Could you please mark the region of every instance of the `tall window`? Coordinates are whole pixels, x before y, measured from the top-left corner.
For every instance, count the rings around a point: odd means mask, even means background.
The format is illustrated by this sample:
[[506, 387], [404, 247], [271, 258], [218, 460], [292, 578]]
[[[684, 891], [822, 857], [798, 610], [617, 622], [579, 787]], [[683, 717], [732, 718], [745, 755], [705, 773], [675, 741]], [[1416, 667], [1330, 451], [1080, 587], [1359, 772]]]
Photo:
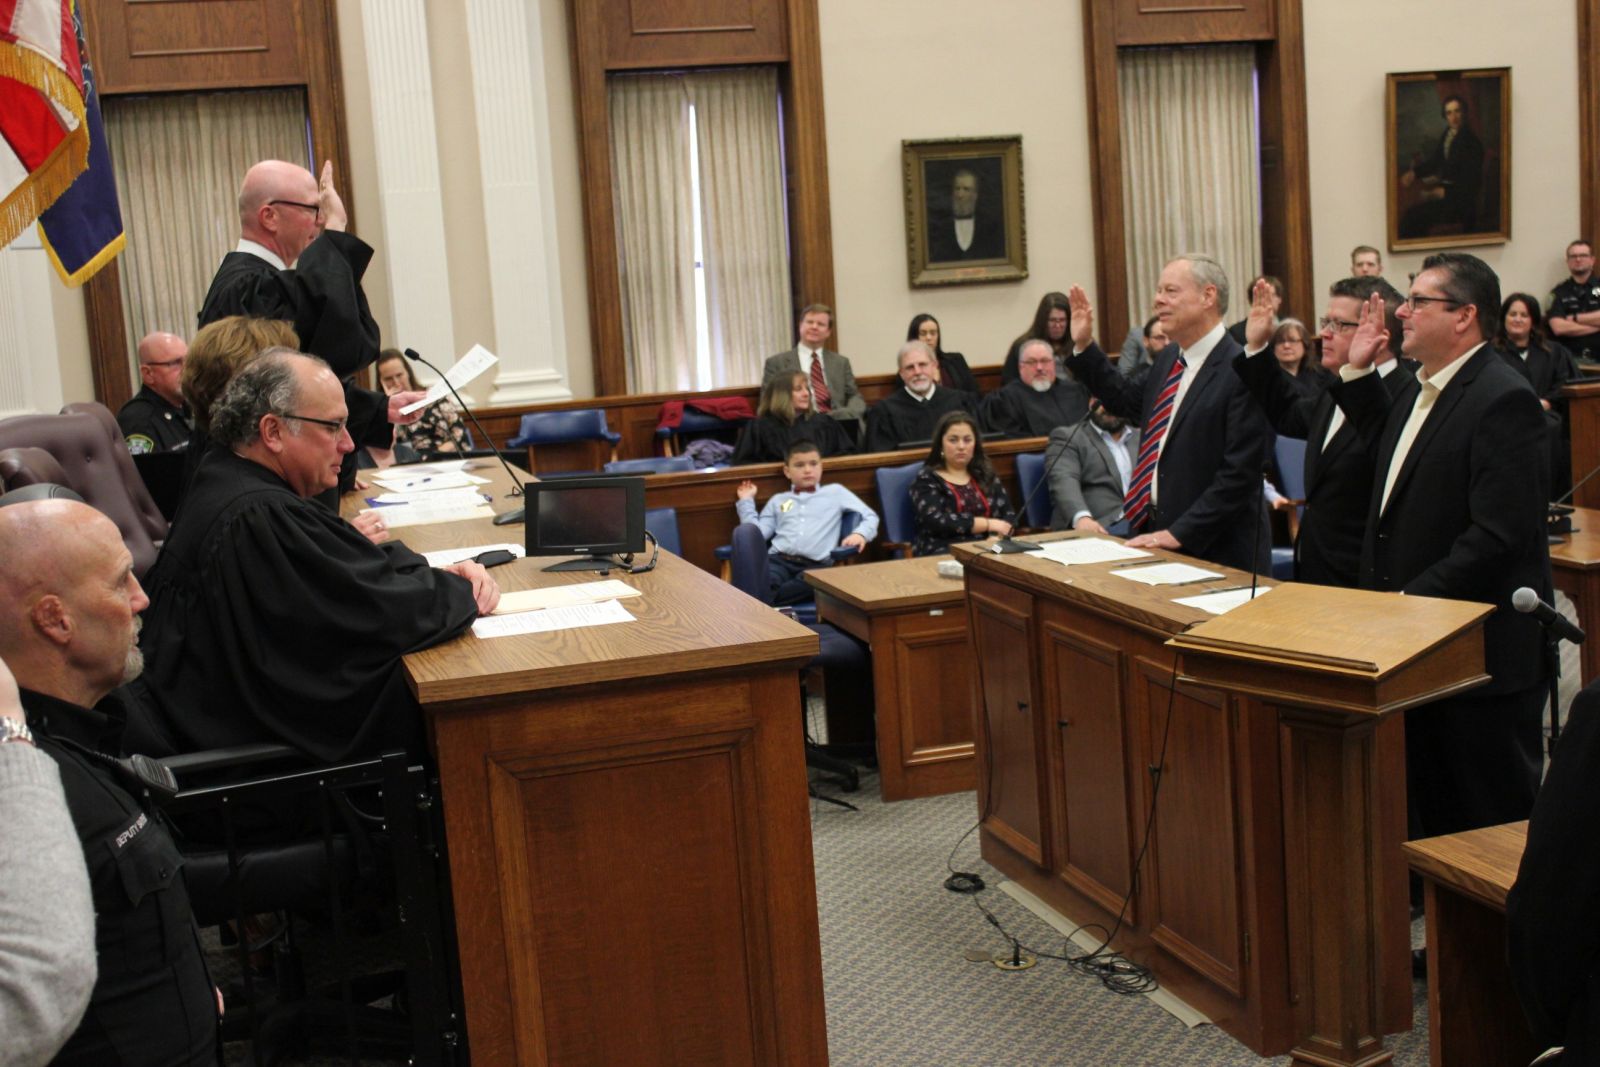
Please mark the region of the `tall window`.
[[695, 390], [756, 383], [766, 356], [788, 345], [790, 280], [777, 75], [772, 67], [720, 71], [612, 76], [608, 82], [625, 349], [630, 392]]

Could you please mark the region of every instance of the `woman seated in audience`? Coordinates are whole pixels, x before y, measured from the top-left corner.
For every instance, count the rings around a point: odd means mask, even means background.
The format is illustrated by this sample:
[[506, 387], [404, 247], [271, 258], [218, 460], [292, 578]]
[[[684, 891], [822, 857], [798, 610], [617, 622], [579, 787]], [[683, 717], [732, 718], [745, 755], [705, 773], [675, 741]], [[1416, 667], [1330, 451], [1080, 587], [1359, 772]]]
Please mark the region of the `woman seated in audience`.
[[1500, 328], [1493, 343], [1504, 358], [1526, 376], [1540, 400], [1545, 413], [1551, 453], [1551, 498], [1559, 497], [1570, 488], [1572, 475], [1570, 448], [1566, 423], [1566, 401], [1560, 396], [1562, 388], [1579, 374], [1571, 351], [1547, 335], [1538, 299], [1519, 291], [1505, 298], [1502, 305]]
[[1322, 368], [1318, 359], [1312, 353], [1312, 336], [1307, 327], [1297, 319], [1288, 318], [1281, 321], [1274, 333], [1271, 344], [1273, 354], [1282, 370], [1290, 377], [1297, 390], [1304, 396], [1316, 396], [1334, 380], [1334, 376]]
[[744, 425], [737, 440], [731, 461], [733, 465], [767, 462], [784, 462], [789, 443], [802, 439], [814, 442], [824, 457], [855, 452], [855, 445], [847, 431], [827, 414], [813, 414], [809, 380], [804, 372], [797, 372], [790, 376], [770, 379], [762, 385], [756, 416]]
[[1072, 381], [1066, 370], [1066, 361], [1072, 354], [1068, 332], [1069, 314], [1067, 297], [1062, 293], [1053, 291], [1045, 294], [1037, 308], [1033, 322], [1027, 330], [1013, 341], [1003, 365], [1001, 381], [1003, 385], [1019, 378], [1018, 360], [1021, 347], [1027, 341], [1041, 339], [1049, 342], [1056, 357], [1058, 376]]
[[[416, 423], [395, 427], [395, 451], [400, 452], [402, 444], [425, 458], [436, 455], [461, 452], [471, 449], [471, 439], [459, 410], [450, 400], [446, 399], [424, 409]], [[385, 394], [390, 396], [407, 391], [423, 391], [413, 369], [399, 350], [384, 349], [376, 365], [379, 382]], [[379, 466], [388, 466], [375, 453]]]
[[930, 451], [910, 490], [916, 521], [915, 556], [945, 553], [951, 543], [1010, 535], [1017, 516], [1004, 488], [984, 456], [981, 433], [973, 417], [957, 410], [944, 416], [937, 425]]
[[921, 340], [934, 354], [940, 375], [939, 386], [967, 393], [976, 399], [979, 395], [979, 386], [962, 353], [944, 351], [941, 346], [942, 333], [939, 322], [930, 314], [920, 313], [911, 320], [906, 340]]

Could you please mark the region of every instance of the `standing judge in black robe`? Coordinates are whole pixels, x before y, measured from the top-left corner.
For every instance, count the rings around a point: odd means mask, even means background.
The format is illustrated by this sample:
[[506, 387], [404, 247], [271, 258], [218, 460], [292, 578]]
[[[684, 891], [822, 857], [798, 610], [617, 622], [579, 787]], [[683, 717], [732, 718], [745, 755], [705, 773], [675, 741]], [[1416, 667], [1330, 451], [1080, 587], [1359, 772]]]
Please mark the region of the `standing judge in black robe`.
[[935, 427], [942, 416], [953, 411], [964, 411], [975, 416], [975, 408], [969, 395], [936, 385], [934, 357], [926, 344], [919, 340], [912, 340], [903, 345], [898, 356], [899, 374], [904, 386], [878, 401], [867, 413], [866, 452], [892, 451], [903, 446], [903, 442], [919, 444], [930, 441]]
[[1087, 414], [1089, 395], [1087, 390], [1075, 380], [1058, 375], [1056, 362], [1049, 341], [1029, 340], [1022, 345], [1018, 362], [1020, 378], [987, 395], [984, 402], [983, 419], [988, 429], [1014, 437], [1048, 436], [1055, 428], [1078, 422]]
[[203, 461], [161, 554], [145, 580], [151, 600], [143, 635], [146, 700], [155, 734], [177, 752], [265, 741], [291, 744], [322, 760], [337, 760], [416, 741], [421, 721], [404, 679], [399, 658], [457, 635], [498, 602], [498, 588], [482, 567], [472, 562], [437, 569], [399, 543], [373, 545], [345, 521], [308, 499], [333, 487], [341, 459], [355, 448], [344, 426], [346, 411], [339, 382], [322, 361], [299, 354], [268, 353], [238, 373], [212, 412], [213, 447]]
[[[422, 396], [412, 391], [392, 397], [356, 386], [354, 376], [379, 357], [379, 330], [370, 312], [360, 280], [372, 256], [372, 248], [345, 230], [348, 217], [332, 182], [332, 162], [325, 163], [320, 183], [305, 168], [279, 161], [263, 161], [249, 169], [242, 184], [239, 198], [241, 238], [234, 251], [227, 254], [216, 272], [197, 318], [200, 328], [227, 316], [244, 315], [291, 322], [304, 352], [323, 358], [343, 383], [351, 434], [358, 446], [392, 447], [392, 422], [416, 421], [398, 416], [399, 409]], [[340, 488], [349, 489], [357, 463], [352, 453], [341, 468]]]

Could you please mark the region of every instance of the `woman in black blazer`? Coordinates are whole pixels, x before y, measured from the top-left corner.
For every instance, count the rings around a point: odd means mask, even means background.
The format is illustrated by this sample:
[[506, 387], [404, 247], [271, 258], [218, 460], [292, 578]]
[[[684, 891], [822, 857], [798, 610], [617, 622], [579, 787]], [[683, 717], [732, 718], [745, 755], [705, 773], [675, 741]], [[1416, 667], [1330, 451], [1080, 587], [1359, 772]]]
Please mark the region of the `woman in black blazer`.
[[823, 457], [854, 452], [854, 443], [839, 423], [827, 414], [813, 414], [809, 379], [802, 371], [791, 375], [772, 378], [763, 384], [758, 403], [757, 415], [742, 427], [731, 461], [733, 465], [767, 462], [783, 462], [789, 444], [796, 440], [808, 440], [816, 444]]
[[953, 390], [967, 393], [976, 401], [980, 392], [978, 384], [962, 353], [944, 351], [941, 346], [942, 334], [940, 324], [931, 314], [921, 313], [911, 319], [906, 340], [922, 340], [934, 355], [940, 371], [940, 385]]
[[1281, 321], [1273, 335], [1271, 345], [1273, 355], [1282, 371], [1289, 376], [1300, 395], [1313, 398], [1335, 380], [1333, 375], [1322, 368], [1318, 360], [1313, 354], [1312, 335], [1306, 326], [1297, 319], [1289, 318]]
[[1570, 488], [1572, 476], [1566, 401], [1560, 395], [1562, 388], [1580, 374], [1570, 351], [1546, 333], [1538, 299], [1526, 293], [1515, 292], [1502, 302], [1500, 327], [1493, 345], [1510, 364], [1524, 374], [1539, 397], [1544, 411], [1550, 440], [1552, 498], [1558, 498]]

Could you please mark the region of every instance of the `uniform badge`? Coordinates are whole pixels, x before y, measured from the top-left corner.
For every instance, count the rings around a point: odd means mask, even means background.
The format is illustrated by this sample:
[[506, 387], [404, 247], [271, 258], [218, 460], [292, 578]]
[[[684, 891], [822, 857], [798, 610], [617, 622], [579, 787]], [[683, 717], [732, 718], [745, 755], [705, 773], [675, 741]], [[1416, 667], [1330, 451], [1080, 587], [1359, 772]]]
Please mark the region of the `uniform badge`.
[[141, 455], [153, 453], [155, 449], [155, 443], [151, 437], [141, 434], [134, 434], [126, 436], [126, 442], [128, 450], [131, 455]]

